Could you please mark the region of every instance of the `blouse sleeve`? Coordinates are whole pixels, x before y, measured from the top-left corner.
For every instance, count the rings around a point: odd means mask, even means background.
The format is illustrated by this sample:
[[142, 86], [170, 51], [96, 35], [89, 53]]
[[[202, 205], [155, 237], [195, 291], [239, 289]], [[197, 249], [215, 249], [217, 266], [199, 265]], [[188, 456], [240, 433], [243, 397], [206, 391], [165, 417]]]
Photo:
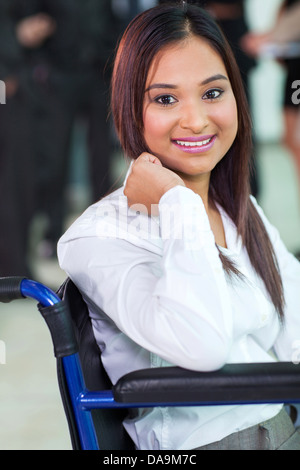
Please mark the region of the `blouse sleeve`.
[[120, 330], [142, 347], [156, 354], [172, 364], [194, 370], [213, 370], [222, 367], [226, 362], [232, 343], [232, 307], [224, 273], [202, 199], [189, 189], [178, 186], [168, 191], [160, 201], [160, 221], [162, 244], [162, 255], [138, 246], [125, 239], [102, 237], [98, 229], [98, 236], [82, 237], [75, 237], [66, 244], [63, 238], [59, 246], [59, 257], [61, 266], [90, 300], [101, 308], [115, 323]]

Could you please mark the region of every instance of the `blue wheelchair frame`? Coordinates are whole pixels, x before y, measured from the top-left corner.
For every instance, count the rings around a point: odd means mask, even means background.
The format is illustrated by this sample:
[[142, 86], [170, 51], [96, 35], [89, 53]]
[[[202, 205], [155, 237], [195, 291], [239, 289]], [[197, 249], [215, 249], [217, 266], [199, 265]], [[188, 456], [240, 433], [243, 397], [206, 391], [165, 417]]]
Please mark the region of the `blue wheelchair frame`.
[[[300, 366], [290, 363], [238, 364], [231, 364], [218, 371], [210, 373], [200, 373], [177, 368], [164, 368], [159, 376], [159, 369], [154, 369], [134, 372], [120, 379], [118, 384], [110, 390], [89, 391], [86, 387], [81, 366], [79, 354], [71, 350], [61, 354], [64, 371], [82, 450], [100, 450], [93, 421], [91, 411], [100, 408], [123, 408], [165, 406], [190, 406], [257, 403], [300, 403]], [[13, 279], [13, 288], [5, 286], [2, 290], [0, 281], [0, 301], [8, 302], [17, 298], [28, 297], [37, 300], [42, 308], [51, 309], [64, 304], [61, 298], [49, 288], [38, 282], [22, 278], [2, 278], [2, 280]], [[177, 384], [180, 376], [183, 376], [184, 382], [180, 389]], [[133, 390], [142, 383], [138, 396]], [[148, 373], [152, 373], [152, 381], [147, 379]], [[158, 382], [161, 378], [166, 379], [164, 383]], [[68, 316], [68, 310], [63, 315]], [[53, 337], [52, 325], [50, 331]], [[66, 330], [70, 328], [68, 324]]]
[[[99, 407], [108, 407], [115, 406], [114, 399], [111, 391], [100, 391], [97, 393], [86, 390], [78, 353], [73, 353], [62, 358], [65, 376], [68, 385], [70, 397], [81, 441], [82, 450], [98, 450], [98, 444], [90, 410]], [[44, 307], [50, 307], [61, 302], [60, 297], [49, 288], [38, 282], [26, 279], [22, 279], [20, 286], [20, 290], [23, 297], [28, 297], [36, 300]]]

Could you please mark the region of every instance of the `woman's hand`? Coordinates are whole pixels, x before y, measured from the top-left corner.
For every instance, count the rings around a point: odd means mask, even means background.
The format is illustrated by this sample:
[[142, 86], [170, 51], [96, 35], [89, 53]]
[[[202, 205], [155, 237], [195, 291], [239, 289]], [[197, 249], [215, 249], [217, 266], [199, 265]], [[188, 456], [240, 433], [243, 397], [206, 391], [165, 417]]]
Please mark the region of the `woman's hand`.
[[40, 47], [45, 40], [53, 34], [56, 28], [56, 24], [54, 19], [48, 15], [44, 13], [38, 13], [31, 16], [26, 17], [20, 21], [17, 27], [16, 34], [17, 32], [17, 37], [21, 45], [28, 48], [35, 48]]
[[243, 36], [240, 41], [240, 45], [242, 49], [243, 49], [245, 53], [253, 57], [259, 57], [262, 52], [264, 47], [271, 42], [272, 42], [271, 36], [271, 32], [267, 32], [269, 33], [248, 33]]
[[158, 211], [158, 203], [162, 196], [171, 188], [180, 185], [185, 186], [183, 180], [174, 172], [162, 166], [160, 160], [156, 157], [148, 153], [143, 153], [133, 162], [130, 173], [126, 182], [124, 193], [128, 200], [128, 206], [139, 205], [139, 209], [148, 214], [157, 215]]

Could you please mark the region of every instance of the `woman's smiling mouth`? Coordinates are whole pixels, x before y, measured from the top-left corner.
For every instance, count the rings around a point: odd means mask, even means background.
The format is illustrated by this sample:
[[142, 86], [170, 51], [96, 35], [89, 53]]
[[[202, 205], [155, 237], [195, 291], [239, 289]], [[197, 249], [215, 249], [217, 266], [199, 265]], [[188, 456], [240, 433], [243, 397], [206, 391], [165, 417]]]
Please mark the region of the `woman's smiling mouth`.
[[174, 145], [178, 148], [179, 148], [185, 152], [192, 153], [197, 153], [206, 151], [210, 149], [213, 145], [216, 139], [216, 135], [206, 135], [208, 136], [194, 137], [184, 138], [173, 140], [172, 141]]

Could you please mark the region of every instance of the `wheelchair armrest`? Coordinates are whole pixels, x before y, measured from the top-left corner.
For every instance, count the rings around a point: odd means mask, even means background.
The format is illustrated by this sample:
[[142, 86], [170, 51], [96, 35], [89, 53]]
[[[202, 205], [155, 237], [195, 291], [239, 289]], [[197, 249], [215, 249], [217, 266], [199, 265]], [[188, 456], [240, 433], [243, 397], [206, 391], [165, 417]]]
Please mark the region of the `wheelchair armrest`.
[[154, 403], [199, 403], [203, 404], [260, 403], [270, 402], [279, 403], [294, 403], [300, 400], [300, 365], [284, 362], [270, 363], [228, 364], [219, 370], [211, 372], [198, 372], [187, 370], [177, 367], [168, 367], [138, 370], [130, 373], [120, 378], [113, 388], [113, 394], [116, 402], [127, 403], [140, 403], [148, 401]]

